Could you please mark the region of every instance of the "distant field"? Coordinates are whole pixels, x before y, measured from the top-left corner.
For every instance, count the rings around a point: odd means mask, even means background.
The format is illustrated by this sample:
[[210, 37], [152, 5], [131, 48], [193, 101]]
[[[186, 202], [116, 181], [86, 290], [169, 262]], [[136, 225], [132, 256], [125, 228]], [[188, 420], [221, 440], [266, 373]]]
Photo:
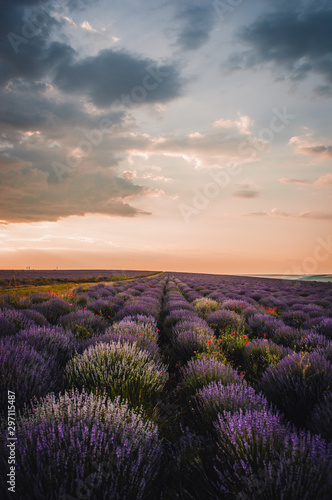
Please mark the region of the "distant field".
[[263, 275], [249, 275], [247, 276], [264, 278], [283, 279], [294, 280], [309, 281], [330, 282], [332, 282], [332, 275], [330, 274], [312, 275], [293, 275], [273, 274], [267, 274]]
[[39, 278], [61, 280], [62, 279], [82, 279], [96, 277], [129, 276], [133, 277], [136, 276], [142, 276], [157, 272], [155, 271], [122, 270], [0, 270], [0, 280], [8, 280], [37, 279]]
[[89, 286], [98, 283], [105, 283], [119, 281], [125, 281], [141, 277], [153, 276], [160, 273], [149, 271], [138, 271], [132, 270], [128, 271], [120, 270], [56, 270], [52, 271], [48, 270], [0, 270], [0, 295], [9, 294], [14, 294], [22, 297], [26, 297], [32, 293], [52, 291], [63, 298], [72, 292], [72, 290], [79, 285]]

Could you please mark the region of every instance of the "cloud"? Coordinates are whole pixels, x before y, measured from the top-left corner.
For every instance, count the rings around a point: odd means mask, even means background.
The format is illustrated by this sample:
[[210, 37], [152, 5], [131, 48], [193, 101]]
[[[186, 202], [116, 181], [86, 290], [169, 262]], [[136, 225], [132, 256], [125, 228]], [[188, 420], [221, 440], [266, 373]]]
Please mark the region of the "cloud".
[[256, 191], [247, 189], [243, 189], [236, 192], [232, 195], [232, 197], [237, 198], [242, 198], [246, 199], [257, 198], [259, 195], [260, 194]]
[[322, 188], [332, 188], [332, 173], [329, 173], [325, 175], [318, 178], [314, 183], [315, 186]]
[[270, 211], [260, 211], [245, 213], [242, 215], [247, 216], [263, 216], [282, 217], [289, 217], [290, 215], [289, 213], [280, 211], [279, 209], [274, 208]]
[[[46, 0], [42, 3], [38, 0], [22, 0], [10, 2], [0, 0], [1, 15], [0, 20], [0, 84], [4, 85], [14, 78], [25, 78], [30, 81], [42, 78], [55, 68], [60, 61], [64, 62], [68, 58], [72, 57], [75, 53], [71, 46], [63, 42], [64, 37], [61, 33], [62, 27], [67, 23], [76, 24], [67, 16], [59, 15], [56, 11], [59, 7], [59, 3]], [[79, 0], [78, 2], [63, 1], [61, 6], [62, 10], [81, 7], [86, 3]]]
[[281, 178], [280, 177], [279, 182], [286, 184], [303, 184], [308, 185], [312, 184], [312, 182], [308, 180], [304, 180], [291, 178]]
[[[204, 133], [194, 133], [161, 136], [153, 137], [146, 134], [129, 134], [124, 140], [128, 144], [126, 149], [130, 156], [131, 160], [136, 156], [143, 157], [147, 160], [152, 155], [162, 155], [181, 159], [189, 163], [192, 163], [194, 167], [199, 168], [214, 167], [219, 168], [224, 167], [230, 164], [243, 165], [257, 160], [243, 150], [242, 146], [247, 144], [248, 136], [246, 131], [240, 127], [241, 131], [237, 125], [231, 128], [225, 127], [217, 127], [213, 124], [211, 128]], [[256, 138], [251, 143], [254, 147]]]
[[308, 133], [301, 136], [294, 136], [289, 140], [289, 144], [295, 148], [296, 153], [302, 154], [310, 156], [314, 156], [318, 160], [323, 161], [327, 159], [332, 158], [332, 146], [330, 145], [323, 144], [317, 139], [315, 139], [312, 133]]
[[63, 16], [63, 20], [64, 19], [72, 26], [76, 28], [77, 28], [77, 26], [75, 22], [70, 18], [66, 16]]
[[73, 56], [70, 60], [66, 59], [63, 63], [58, 65], [54, 80], [55, 85], [64, 92], [76, 95], [80, 94], [85, 96], [94, 104], [99, 107], [105, 107], [113, 105], [134, 106], [146, 103], [162, 103], [179, 97], [182, 93], [184, 83], [175, 64], [159, 64], [148, 58], [135, 57], [128, 53], [108, 49], [101, 51], [95, 56], [76, 61]]
[[323, 220], [332, 220], [332, 214], [324, 213], [325, 212], [311, 211], [304, 211], [306, 212], [302, 212], [297, 216], [300, 218], [305, 218]]
[[305, 185], [309, 185], [320, 188], [331, 188], [332, 186], [332, 173], [327, 173], [326, 175], [322, 176], [320, 176], [317, 180], [313, 181], [296, 179], [292, 178], [283, 178], [279, 179], [279, 182], [286, 184], [294, 184]]
[[228, 66], [231, 70], [253, 68], [271, 64], [279, 70], [284, 69], [293, 80], [302, 80], [310, 74], [319, 74], [326, 83], [316, 89], [319, 94], [327, 96], [331, 93], [332, 85], [332, 41], [331, 36], [332, 14], [331, 4], [327, 2], [300, 1], [285, 3], [276, 3], [276, 10], [262, 15], [253, 22], [239, 31], [238, 36], [239, 40], [247, 45], [246, 49], [241, 52], [233, 53], [228, 61]]
[[[52, 13], [53, 3], [45, 4], [45, 8], [41, 9], [34, 0], [11, 3], [4, 10], [4, 16], [0, 21], [0, 81], [0, 85], [4, 86], [15, 79], [21, 79], [25, 85], [44, 80], [44, 84], [51, 84], [59, 89], [76, 97], [83, 96], [96, 106], [108, 107], [116, 100], [121, 107], [138, 106], [143, 103], [165, 103], [182, 95], [184, 82], [180, 75], [180, 70], [175, 63], [158, 62], [148, 58], [109, 49], [105, 49], [93, 56], [81, 58], [76, 50], [62, 40], [67, 40], [61, 33], [62, 26], [72, 20]], [[33, 16], [38, 14], [40, 18], [39, 27], [28, 38], [23, 36], [21, 32]], [[80, 26], [89, 32], [96, 32], [88, 21], [83, 21]]]
[[238, 119], [236, 120], [232, 120], [220, 119], [214, 122], [213, 126], [217, 128], [224, 128], [226, 129], [231, 128], [235, 128], [241, 133], [249, 135], [253, 133], [250, 129], [253, 125], [253, 120], [251, 120], [248, 116], [244, 115], [239, 115]]
[[118, 216], [130, 217], [141, 214], [149, 214], [130, 205], [128, 200], [145, 196], [161, 196], [161, 191], [134, 184], [128, 180], [117, 176], [112, 172], [94, 169], [93, 173], [76, 171], [61, 184], [49, 184], [48, 179], [48, 174], [37, 169], [30, 163], [14, 158], [0, 157], [0, 164], [2, 195], [0, 201], [0, 209], [3, 221], [12, 222], [55, 221], [61, 218], [73, 215], [83, 215], [90, 213]]
[[180, 25], [177, 29], [177, 37], [176, 44], [183, 50], [193, 51], [198, 49], [202, 46], [209, 40], [210, 34], [217, 18], [213, 3], [208, 1], [202, 2], [196, 0], [195, 2], [180, 2], [185, 4], [185, 6], [178, 7], [177, 15], [174, 18], [173, 23]]
[[286, 212], [281, 211], [275, 208], [269, 211], [262, 211], [250, 212], [242, 214], [244, 216], [252, 216], [281, 217], [285, 217], [305, 219], [330, 220], [332, 220], [332, 214], [327, 213], [318, 211], [304, 211], [297, 214], [293, 214]]
[[81, 28], [89, 32], [93, 33], [97, 33], [97, 30], [92, 27], [88, 21], [83, 21], [80, 25]]
[[172, 178], [158, 175], [155, 175], [151, 173], [144, 173], [140, 175], [138, 175], [138, 178], [152, 180], [152, 181], [161, 182], [171, 182], [175, 181]]

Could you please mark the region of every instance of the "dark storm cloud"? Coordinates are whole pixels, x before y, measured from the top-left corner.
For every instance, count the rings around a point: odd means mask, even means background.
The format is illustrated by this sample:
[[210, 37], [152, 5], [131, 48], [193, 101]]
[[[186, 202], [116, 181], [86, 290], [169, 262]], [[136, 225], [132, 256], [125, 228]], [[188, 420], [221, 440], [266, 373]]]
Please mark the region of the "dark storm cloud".
[[17, 77], [25, 77], [29, 79], [40, 78], [64, 57], [68, 57], [72, 50], [68, 45], [61, 43], [50, 43], [49, 39], [54, 29], [60, 27], [60, 23], [52, 16], [48, 2], [41, 3], [31, 0], [9, 2], [5, 0], [0, 0], [0, 84], [4, 84], [11, 79]]
[[278, 5], [278, 10], [263, 15], [250, 25], [242, 28], [238, 34], [240, 41], [246, 43], [248, 48], [242, 52], [232, 54], [228, 62], [230, 69], [241, 69], [255, 67], [267, 63], [273, 63], [276, 67], [285, 69], [293, 80], [300, 80], [304, 78], [310, 73], [316, 73], [323, 76], [327, 84], [317, 88], [317, 92], [326, 95], [331, 92], [332, 80], [332, 38], [331, 34], [332, 18], [332, 6], [325, 2], [318, 3], [296, 1], [287, 5], [283, 3]]
[[[33, 84], [26, 83], [22, 83], [22, 87], [24, 91], [17, 91], [16, 88], [3, 91], [0, 90], [0, 124], [8, 130], [15, 129], [24, 131], [37, 129], [51, 132], [53, 138], [63, 137], [68, 134], [69, 128], [73, 133], [73, 127], [86, 127], [91, 129], [97, 127], [102, 118], [106, 118], [111, 121], [114, 125], [120, 125], [127, 115], [124, 111], [112, 112], [107, 115], [90, 115], [83, 110], [81, 104], [74, 100], [68, 100], [60, 101], [49, 98], [39, 92], [39, 88]], [[17, 87], [21, 87], [20, 82]], [[33, 91], [34, 88], [38, 90]]]
[[[96, 105], [100, 107], [109, 106], [113, 103], [127, 106], [135, 105], [145, 102], [165, 102], [181, 95], [183, 83], [180, 77], [178, 68], [173, 64], [160, 65], [147, 58], [135, 57], [125, 52], [115, 51], [111, 49], [101, 50], [96, 56], [77, 61], [66, 61], [58, 67], [54, 82], [62, 91], [75, 94], [80, 93], [87, 96]], [[119, 102], [114, 103], [115, 99]]]
[[[86, 2], [75, 0], [62, 0], [43, 2], [31, 0], [0, 1], [0, 125], [1, 129], [0, 146], [0, 220], [12, 222], [56, 220], [62, 217], [92, 213], [129, 217], [145, 213], [132, 205], [130, 200], [158, 194], [156, 190], [136, 184], [118, 175], [118, 163], [126, 154], [121, 145], [121, 133], [133, 124], [125, 107], [148, 103], [166, 102], [180, 95], [183, 87], [179, 69], [175, 64], [157, 63], [148, 58], [112, 50], [103, 50], [95, 56], [82, 58], [69, 44], [68, 39], [62, 36], [62, 26], [61, 15], [66, 15], [69, 9], [83, 8]], [[87, 105], [89, 101], [100, 107], [109, 107], [115, 99], [120, 99], [120, 110], [96, 110]], [[56, 162], [64, 166], [65, 173], [59, 181], [54, 166]], [[67, 172], [69, 159], [76, 153], [75, 167]], [[37, 28], [31, 27], [31, 22], [37, 23]], [[122, 94], [130, 98], [122, 101]]]
[[143, 186], [136, 185], [109, 172], [77, 173], [68, 178], [66, 183], [58, 184], [49, 184], [47, 180], [47, 173], [41, 172], [30, 162], [16, 158], [11, 158], [0, 155], [0, 182], [2, 193], [0, 200], [0, 216], [3, 221], [14, 222], [57, 221], [59, 218], [90, 213], [129, 217], [147, 213], [135, 208], [128, 203], [129, 198], [149, 195], [149, 190]]
[[79, 54], [66, 42], [54, 40], [54, 34], [60, 35], [62, 23], [54, 18], [50, 9], [56, 5], [46, 3], [44, 8], [38, 7], [34, 1], [6, 3], [0, 0], [1, 17], [0, 26], [1, 41], [0, 46], [0, 85], [4, 86], [12, 80], [21, 78], [29, 82], [35, 82], [43, 79], [58, 86], [64, 92], [84, 95], [99, 107], [110, 106], [114, 100], [119, 99], [121, 105], [129, 106], [147, 102], [165, 102], [181, 95], [183, 83], [180, 77], [180, 69], [174, 64], [164, 64], [156, 63], [150, 59], [112, 50], [104, 50], [95, 56], [79, 60]]
[[208, 41], [211, 31], [216, 20], [216, 12], [213, 6], [212, 2], [196, 3], [191, 2], [185, 7], [180, 9], [180, 11], [176, 17], [176, 21], [182, 23], [177, 35], [177, 43], [183, 50], [198, 50], [202, 45]]

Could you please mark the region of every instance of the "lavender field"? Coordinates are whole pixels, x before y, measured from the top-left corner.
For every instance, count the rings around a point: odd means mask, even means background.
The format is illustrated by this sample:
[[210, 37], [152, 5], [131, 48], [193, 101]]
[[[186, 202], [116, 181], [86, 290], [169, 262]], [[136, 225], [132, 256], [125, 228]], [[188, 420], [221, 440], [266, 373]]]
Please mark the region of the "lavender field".
[[139, 277], [131, 281], [77, 287], [66, 301], [51, 293], [33, 293], [27, 299], [5, 294], [0, 300], [1, 469], [0, 497], [27, 500], [148, 499], [329, 500], [332, 489], [332, 288], [330, 283], [187, 273], [163, 273], [152, 277]]

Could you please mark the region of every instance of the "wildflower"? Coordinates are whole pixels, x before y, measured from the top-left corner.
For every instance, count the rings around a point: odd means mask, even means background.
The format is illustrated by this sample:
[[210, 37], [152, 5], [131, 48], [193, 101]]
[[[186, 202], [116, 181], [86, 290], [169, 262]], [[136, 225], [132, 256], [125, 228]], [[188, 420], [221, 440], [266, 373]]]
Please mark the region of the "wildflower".
[[241, 371], [240, 376], [244, 377], [244, 373], [242, 372]]
[[236, 335], [236, 333], [234, 332], [232, 332], [232, 335]]
[[245, 335], [243, 335], [243, 338], [247, 338], [247, 336]]
[[211, 344], [212, 342], [212, 340], [210, 340], [209, 339], [208, 344]]
[[250, 342], [246, 341], [245, 340], [245, 344], [248, 344]]

